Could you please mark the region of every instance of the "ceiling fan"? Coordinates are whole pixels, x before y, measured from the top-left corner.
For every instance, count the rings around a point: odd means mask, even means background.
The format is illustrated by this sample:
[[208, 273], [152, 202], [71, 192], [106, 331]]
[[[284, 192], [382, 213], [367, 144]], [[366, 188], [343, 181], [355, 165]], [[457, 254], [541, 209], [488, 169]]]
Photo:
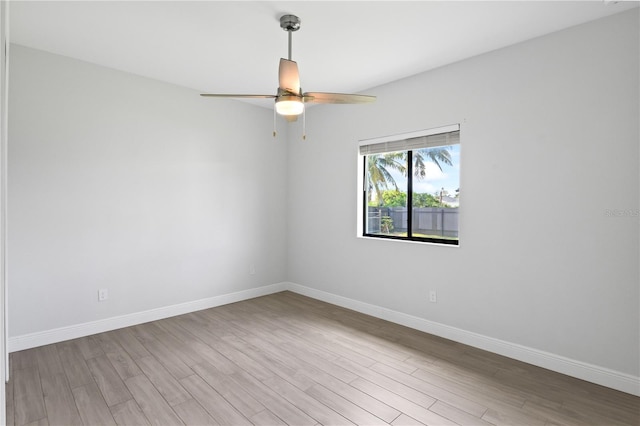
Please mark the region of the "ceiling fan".
[[[298, 116], [304, 113], [304, 103], [327, 104], [352, 104], [367, 103], [375, 101], [377, 97], [366, 95], [319, 92], [302, 92], [297, 63], [291, 59], [292, 45], [292, 32], [299, 30], [301, 21], [296, 15], [283, 15], [280, 19], [280, 27], [288, 33], [288, 59], [281, 58], [279, 65], [279, 86], [276, 95], [234, 94], [201, 94], [201, 96], [208, 97], [243, 98], [266, 98], [275, 99], [275, 111], [289, 121], [296, 121]], [[277, 134], [274, 129], [274, 136]]]

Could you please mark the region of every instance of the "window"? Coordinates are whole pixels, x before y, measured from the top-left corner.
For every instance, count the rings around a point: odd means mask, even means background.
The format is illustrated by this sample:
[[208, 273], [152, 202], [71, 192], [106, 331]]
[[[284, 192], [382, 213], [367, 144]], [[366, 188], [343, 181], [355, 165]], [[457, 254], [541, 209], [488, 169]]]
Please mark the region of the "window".
[[362, 236], [459, 245], [458, 216], [460, 201], [459, 171], [460, 155], [459, 124], [440, 128], [389, 137], [361, 141], [359, 151], [362, 168]]

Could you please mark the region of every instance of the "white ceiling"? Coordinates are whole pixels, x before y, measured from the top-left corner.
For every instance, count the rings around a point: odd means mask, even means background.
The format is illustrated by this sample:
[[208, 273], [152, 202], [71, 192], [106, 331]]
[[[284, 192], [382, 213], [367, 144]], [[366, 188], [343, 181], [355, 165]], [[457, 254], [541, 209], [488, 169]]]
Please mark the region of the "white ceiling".
[[[287, 33], [279, 27], [279, 16], [293, 13], [302, 19], [301, 29], [293, 34], [293, 59], [299, 63], [302, 87], [306, 91], [356, 92], [519, 42], [636, 7], [638, 2], [607, 2], [597, 0], [570, 2], [521, 1], [517, 2], [359, 1], [350, 2], [334, 1], [231, 1], [100, 1], [11, 1], [10, 6], [10, 42], [63, 55], [206, 92], [231, 93], [276, 94], [278, 59], [287, 56]], [[270, 107], [273, 101], [259, 101]]]

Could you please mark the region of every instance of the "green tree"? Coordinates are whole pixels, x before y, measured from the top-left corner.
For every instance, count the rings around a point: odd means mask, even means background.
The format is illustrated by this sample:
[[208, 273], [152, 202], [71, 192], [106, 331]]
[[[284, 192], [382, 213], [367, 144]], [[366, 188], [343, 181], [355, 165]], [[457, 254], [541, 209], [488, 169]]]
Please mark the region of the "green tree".
[[431, 194], [425, 193], [413, 193], [413, 207], [443, 207], [443, 204], [440, 203], [439, 199], [435, 196]]
[[[407, 193], [397, 190], [384, 190], [381, 195], [382, 199], [382, 204], [377, 204], [386, 207], [407, 207]], [[421, 207], [449, 207], [446, 203], [442, 203], [437, 195], [426, 193], [413, 193], [413, 207], [423, 208]]]
[[407, 193], [396, 190], [387, 190], [382, 193], [383, 206], [388, 207], [405, 207], [407, 204]]
[[368, 202], [371, 203], [371, 199], [372, 189], [375, 193], [377, 202], [379, 204], [383, 203], [382, 192], [392, 186], [397, 191], [398, 187], [389, 170], [396, 170], [406, 175], [406, 152], [396, 152], [394, 153], [367, 155], [367, 166], [366, 177], [368, 189]]

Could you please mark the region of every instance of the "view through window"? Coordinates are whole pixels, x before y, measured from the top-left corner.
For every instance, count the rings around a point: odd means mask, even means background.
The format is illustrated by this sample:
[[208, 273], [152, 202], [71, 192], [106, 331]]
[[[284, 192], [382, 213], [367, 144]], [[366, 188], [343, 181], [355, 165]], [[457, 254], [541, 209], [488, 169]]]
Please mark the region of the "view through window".
[[459, 241], [458, 228], [458, 215], [460, 203], [460, 157], [459, 124], [431, 130], [377, 140], [363, 141], [360, 145], [364, 172], [363, 205], [363, 235], [368, 236], [450, 244], [458, 245]]

